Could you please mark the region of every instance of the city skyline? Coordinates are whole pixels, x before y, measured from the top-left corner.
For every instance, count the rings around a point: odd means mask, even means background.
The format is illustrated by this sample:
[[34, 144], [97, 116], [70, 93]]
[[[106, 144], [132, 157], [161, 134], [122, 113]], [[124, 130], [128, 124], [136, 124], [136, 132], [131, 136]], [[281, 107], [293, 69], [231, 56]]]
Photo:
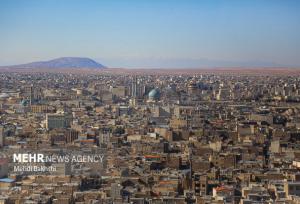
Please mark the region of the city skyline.
[[300, 204], [300, 39], [300, 0], [103, 0], [8, 0], [0, 3], [0, 204], [209, 204], [272, 204]]
[[0, 12], [0, 24], [2, 28], [0, 42], [0, 65], [12, 65], [53, 59], [59, 57], [89, 57], [109, 67], [140, 68], [184, 68], [225, 67], [300, 67], [300, 61], [299, 57], [300, 49], [298, 37], [300, 33], [300, 27], [299, 23], [300, 15], [297, 11], [300, 5], [298, 1], [289, 0], [283, 1], [227, 1], [218, 0], [210, 1], [121, 1], [66, 1], [7, 1], [1, 3]]

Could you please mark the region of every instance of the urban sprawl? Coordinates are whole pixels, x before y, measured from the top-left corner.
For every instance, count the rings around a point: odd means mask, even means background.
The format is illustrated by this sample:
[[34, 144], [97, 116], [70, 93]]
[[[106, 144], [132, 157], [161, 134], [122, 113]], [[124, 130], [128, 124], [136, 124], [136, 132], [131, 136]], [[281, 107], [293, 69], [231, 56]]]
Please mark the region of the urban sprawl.
[[[239, 203], [243, 204], [260, 203], [300, 203], [300, 76], [229, 74], [208, 73], [204, 74], [133, 74], [103, 73], [99, 74], [77, 73], [37, 73], [3, 72], [0, 76], [0, 204], [119, 204], [123, 203], [144, 204], [174, 204]], [[28, 154], [57, 155], [77, 155], [88, 156], [102, 155], [103, 162], [87, 162], [27, 163], [13, 161], [13, 154], [24, 155]], [[56, 170], [47, 172], [13, 171], [16, 166], [24, 165], [30, 169], [31, 164], [37, 168], [41, 165]]]

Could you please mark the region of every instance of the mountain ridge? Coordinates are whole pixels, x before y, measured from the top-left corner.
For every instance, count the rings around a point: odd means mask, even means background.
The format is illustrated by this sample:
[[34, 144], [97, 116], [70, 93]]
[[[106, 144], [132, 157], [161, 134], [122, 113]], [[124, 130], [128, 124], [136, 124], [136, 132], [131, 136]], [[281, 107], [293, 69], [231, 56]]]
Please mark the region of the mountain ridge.
[[39, 61], [22, 64], [17, 65], [1, 66], [0, 67], [3, 68], [18, 68], [37, 69], [64, 69], [73, 68], [78, 69], [82, 68], [95, 69], [104, 69], [107, 67], [89, 58], [83, 57], [59, 57], [61, 58], [56, 58], [51, 60], [45, 61]]

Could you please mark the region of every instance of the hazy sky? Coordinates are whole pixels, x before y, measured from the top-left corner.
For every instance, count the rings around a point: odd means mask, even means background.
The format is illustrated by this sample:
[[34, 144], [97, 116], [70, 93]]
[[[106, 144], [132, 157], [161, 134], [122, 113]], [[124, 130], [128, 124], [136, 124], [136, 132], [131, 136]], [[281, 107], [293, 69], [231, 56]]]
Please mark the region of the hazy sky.
[[0, 65], [15, 64], [66, 56], [90, 57], [109, 67], [198, 67], [231, 66], [300, 66], [300, 0], [294, 0], [93, 0], [0, 0]]

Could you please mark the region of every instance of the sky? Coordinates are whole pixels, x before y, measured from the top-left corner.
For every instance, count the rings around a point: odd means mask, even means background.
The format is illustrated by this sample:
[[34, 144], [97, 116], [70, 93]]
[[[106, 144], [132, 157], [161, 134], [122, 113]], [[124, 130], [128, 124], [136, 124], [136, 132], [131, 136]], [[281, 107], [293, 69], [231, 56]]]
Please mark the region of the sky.
[[284, 67], [300, 67], [300, 0], [294, 0], [0, 0], [0, 65], [10, 65], [52, 59], [60, 57], [89, 57], [109, 67], [148, 68], [180, 68], [215, 67]]

